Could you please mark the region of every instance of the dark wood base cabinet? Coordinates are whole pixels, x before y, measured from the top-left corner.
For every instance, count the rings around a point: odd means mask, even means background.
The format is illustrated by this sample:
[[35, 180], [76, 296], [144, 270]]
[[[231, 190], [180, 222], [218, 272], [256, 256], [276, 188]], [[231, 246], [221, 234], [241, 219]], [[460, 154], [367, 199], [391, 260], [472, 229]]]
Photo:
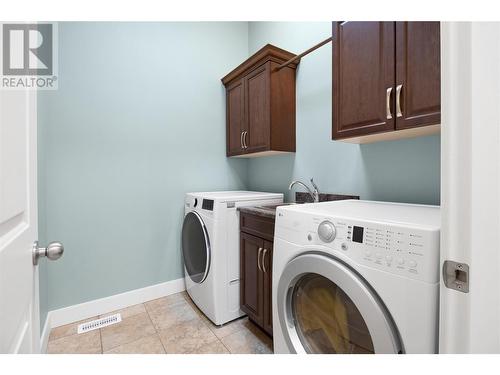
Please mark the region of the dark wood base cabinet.
[[365, 143], [382, 140], [388, 140], [435, 133], [439, 131], [440, 117], [440, 22], [334, 22], [332, 38], [333, 44], [333, 70], [332, 139], [358, 143]]
[[272, 266], [273, 248], [274, 220], [255, 215], [240, 213], [240, 226], [241, 230], [240, 239], [240, 273], [241, 277], [240, 290], [240, 297], [241, 309], [248, 315], [251, 320], [259, 326], [267, 333], [272, 336]]

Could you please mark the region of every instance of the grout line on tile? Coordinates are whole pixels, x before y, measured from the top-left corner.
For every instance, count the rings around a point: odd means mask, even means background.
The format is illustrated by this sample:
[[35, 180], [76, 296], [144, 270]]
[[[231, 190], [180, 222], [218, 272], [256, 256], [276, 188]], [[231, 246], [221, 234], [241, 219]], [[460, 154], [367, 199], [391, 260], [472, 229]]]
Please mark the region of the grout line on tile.
[[[55, 342], [61, 340], [65, 338], [67, 338], [79, 335], [79, 334], [77, 333], [73, 334], [72, 334], [65, 336], [59, 337], [55, 339], [49, 340], [49, 342]], [[84, 335], [90, 332], [86, 332], [86, 333], [81, 334], [80, 335]]]
[[[159, 328], [158, 330], [150, 315], [150, 312], [145, 301], [144, 305], [147, 315], [156, 333], [159, 335]], [[148, 300], [147, 302], [149, 302]], [[163, 343], [162, 344], [163, 346]]]
[[[143, 303], [143, 304], [145, 308], [146, 313], [147, 311], [148, 316], [152, 322], [152, 320], [150, 314], [151, 310], [154, 310], [149, 307], [148, 307], [147, 303], [152, 301], [154, 300], [149, 300], [151, 301], [147, 301]], [[156, 331], [156, 326], [155, 329]]]
[[154, 329], [157, 334], [158, 332], [156, 328], [155, 325], [152, 320], [148, 312], [147, 314], [146, 314], [149, 321], [149, 322]]
[[228, 354], [233, 354], [231, 351], [224, 343], [220, 338], [217, 338], [221, 344], [225, 347], [228, 352]]
[[[67, 335], [55, 338], [50, 339], [50, 332], [49, 334], [49, 338], [48, 342], [51, 342], [60, 340], [60, 339], [73, 336], [78, 335], [78, 332], [77, 332]], [[54, 329], [51, 329], [51, 333], [52, 331]]]
[[101, 328], [99, 328], [99, 334], [100, 342], [101, 350], [101, 354], [103, 354], [104, 353], [103, 348], [102, 339], [102, 335]]
[[155, 334], [160, 342], [161, 345], [166, 355], [167, 354], [168, 354], [167, 350], [161, 338], [159, 330], [153, 322], [151, 318], [150, 314], [147, 308], [145, 303], [144, 302], [145, 309], [149, 320], [155, 331]]
[[[121, 347], [133, 344], [137, 342], [138, 341], [143, 340], [147, 338], [149, 338], [153, 336], [157, 336], [165, 352], [166, 352], [162, 342], [161, 341], [158, 334], [155, 331], [155, 333], [148, 336], [141, 337], [133, 341], [123, 344], [119, 345], [109, 349], [105, 352], [103, 350], [103, 354], [108, 353], [111, 351]], [[151, 353], [141, 353], [144, 354], [153, 354]]]
[[158, 340], [159, 339], [165, 353], [166, 354], [170, 354], [167, 351], [167, 350], [163, 342], [159, 333], [157, 331], [156, 335], [158, 336]]

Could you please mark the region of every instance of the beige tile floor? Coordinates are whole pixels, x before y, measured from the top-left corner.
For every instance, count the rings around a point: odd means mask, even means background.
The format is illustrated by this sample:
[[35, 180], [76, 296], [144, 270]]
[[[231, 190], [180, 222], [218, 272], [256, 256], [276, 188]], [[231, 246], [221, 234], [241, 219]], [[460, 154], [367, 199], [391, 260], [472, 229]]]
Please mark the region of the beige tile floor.
[[[186, 293], [180, 293], [126, 308], [112, 313], [120, 312], [122, 317], [122, 322], [83, 334], [77, 334], [77, 325], [100, 317], [95, 317], [82, 321], [59, 327], [53, 329], [50, 334], [47, 352], [51, 354], [141, 354], [185, 353], [200, 354], [232, 354], [272, 353], [272, 340], [247, 318], [242, 318], [220, 327], [216, 326], [208, 320], [194, 304]], [[106, 316], [113, 313], [100, 316]]]

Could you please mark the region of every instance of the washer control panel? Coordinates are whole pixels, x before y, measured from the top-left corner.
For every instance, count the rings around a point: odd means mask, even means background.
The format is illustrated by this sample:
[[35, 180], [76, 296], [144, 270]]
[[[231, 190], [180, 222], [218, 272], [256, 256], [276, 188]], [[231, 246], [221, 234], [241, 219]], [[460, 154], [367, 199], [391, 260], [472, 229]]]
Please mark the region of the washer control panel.
[[308, 217], [295, 217], [295, 213], [290, 212], [284, 217], [279, 217], [277, 222], [276, 235], [288, 241], [308, 246], [320, 245], [329, 249], [340, 257], [347, 257], [362, 265], [420, 280], [434, 283], [439, 281], [439, 230], [433, 230], [422, 227], [412, 227], [399, 224], [367, 222], [349, 219], [308, 215]]
[[389, 268], [393, 268], [406, 271], [410, 273], [417, 274], [425, 264], [426, 255], [424, 249], [427, 246], [425, 233], [415, 229], [401, 228], [382, 228], [368, 224], [364, 226], [360, 226], [352, 224], [347, 227], [348, 231], [347, 242], [354, 245], [355, 248], [362, 253], [363, 260]]

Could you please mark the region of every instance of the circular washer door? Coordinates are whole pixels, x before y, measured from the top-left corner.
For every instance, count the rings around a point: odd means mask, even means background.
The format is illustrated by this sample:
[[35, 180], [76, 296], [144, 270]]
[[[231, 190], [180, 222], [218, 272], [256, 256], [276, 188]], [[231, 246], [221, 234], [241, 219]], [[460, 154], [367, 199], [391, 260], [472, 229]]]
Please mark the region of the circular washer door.
[[182, 247], [185, 269], [191, 280], [196, 283], [202, 283], [206, 278], [208, 274], [210, 266], [210, 243], [207, 229], [200, 215], [193, 211], [185, 215], [182, 230]]
[[391, 316], [372, 288], [351, 268], [339, 260], [325, 255], [313, 253], [299, 256], [288, 263], [279, 281], [278, 288], [278, 313], [283, 335], [291, 353], [327, 353], [350, 354], [387, 353], [402, 353], [402, 346]]

